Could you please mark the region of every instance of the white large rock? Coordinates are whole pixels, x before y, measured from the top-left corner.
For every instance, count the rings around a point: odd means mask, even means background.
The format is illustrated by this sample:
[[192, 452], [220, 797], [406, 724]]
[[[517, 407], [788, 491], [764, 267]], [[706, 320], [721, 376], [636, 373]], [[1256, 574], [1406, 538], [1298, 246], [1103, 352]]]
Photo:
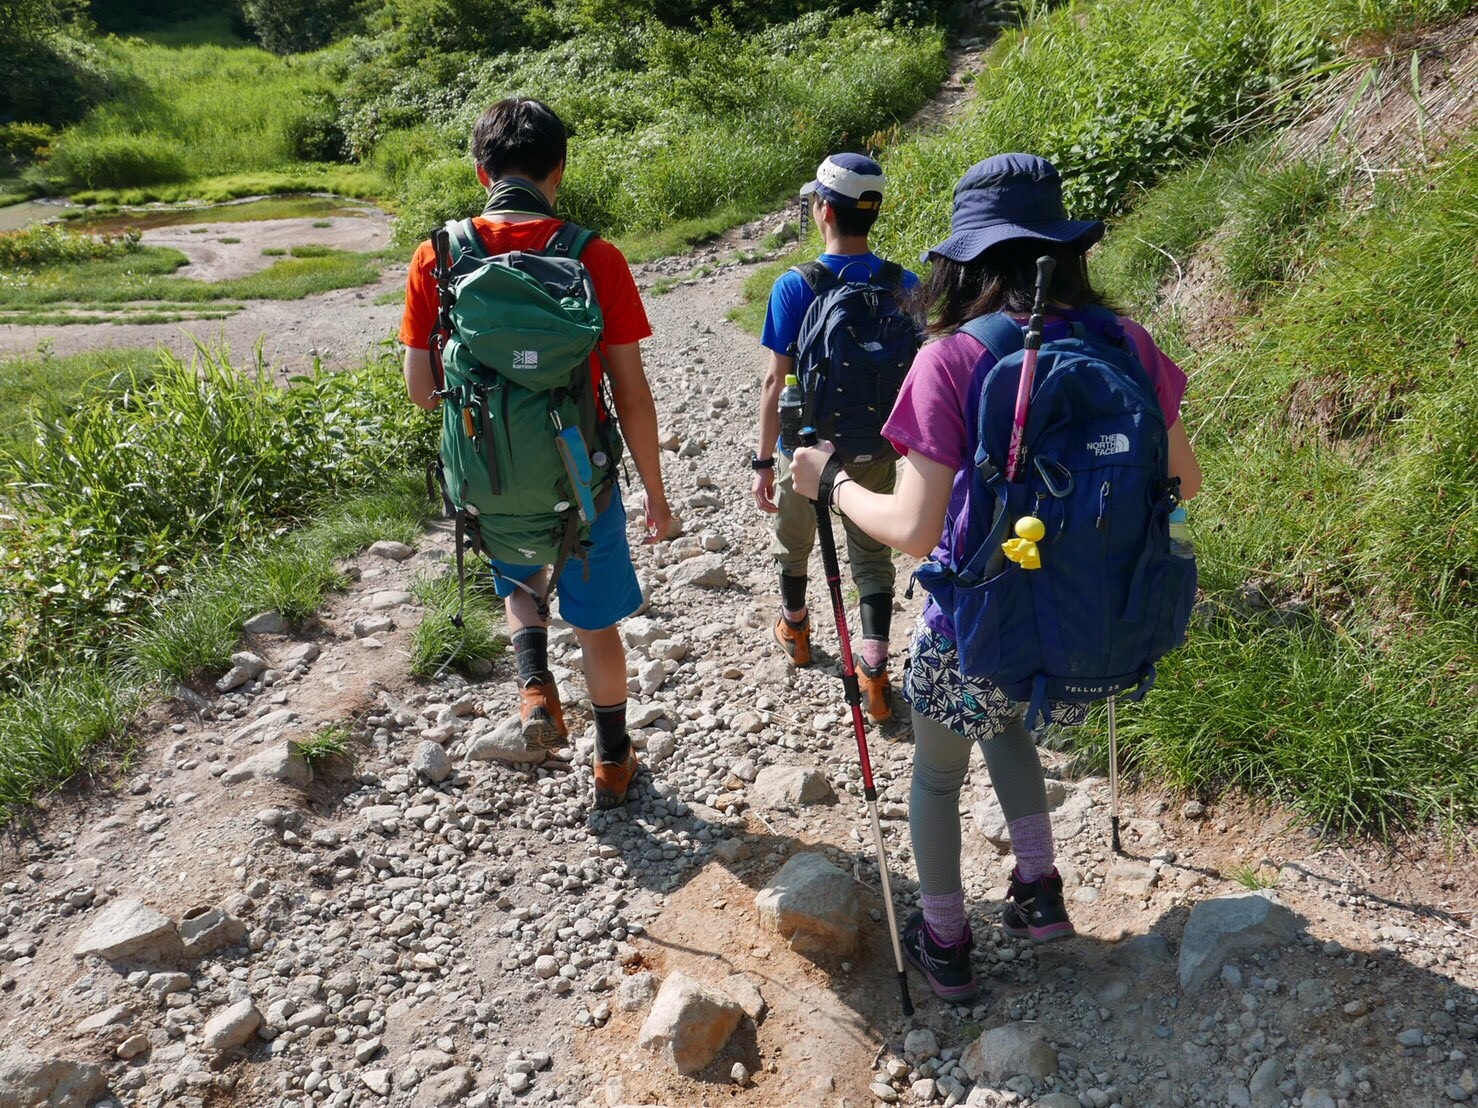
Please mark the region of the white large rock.
[[39, 1056], [15, 1046], [0, 1054], [0, 1108], [48, 1108], [65, 1105], [81, 1108], [103, 1094], [107, 1079], [99, 1066], [84, 1062]]
[[724, 1047], [743, 1016], [743, 1008], [727, 994], [711, 988], [680, 972], [673, 972], [666, 978], [639, 1033], [638, 1046], [665, 1058], [682, 1073], [693, 1074], [700, 1071], [717, 1057]]
[[217, 689], [223, 692], [232, 690], [257, 677], [269, 667], [267, 661], [253, 652], [240, 652], [232, 655], [232, 667], [216, 684]]
[[453, 765], [445, 750], [438, 744], [429, 740], [420, 742], [414, 751], [410, 764], [411, 768], [434, 784], [440, 784], [453, 774]]
[[312, 782], [312, 770], [305, 759], [287, 744], [270, 748], [237, 765], [222, 775], [221, 781], [228, 785], [254, 779], [277, 782], [299, 788], [308, 788]]
[[705, 554], [682, 562], [672, 570], [669, 580], [674, 587], [684, 588], [693, 586], [718, 589], [727, 587], [731, 580], [723, 557], [718, 554]]
[[520, 718], [516, 715], [507, 719], [495, 729], [482, 733], [473, 739], [466, 753], [466, 759], [473, 761], [496, 761], [513, 764], [537, 764], [546, 760], [549, 754], [541, 749], [532, 749], [524, 742]]
[[859, 930], [859, 900], [855, 885], [850, 876], [833, 865], [821, 854], [801, 853], [789, 860], [754, 900], [762, 924], [788, 940], [792, 948], [800, 953], [846, 955], [856, 948]]
[[836, 801], [836, 795], [825, 775], [816, 768], [787, 765], [771, 765], [760, 769], [749, 791], [751, 801], [758, 806], [767, 808], [790, 807], [820, 803], [830, 803]]
[[965, 1051], [960, 1063], [972, 1081], [978, 1082], [984, 1077], [995, 1084], [1019, 1076], [1026, 1076], [1038, 1082], [1057, 1071], [1058, 1055], [1036, 1023], [1019, 1021], [986, 1031]]
[[182, 917], [178, 930], [185, 954], [190, 957], [201, 957], [224, 947], [240, 945], [247, 937], [247, 928], [243, 922], [218, 907], [202, 906], [190, 910]]
[[206, 1024], [203, 1030], [203, 1039], [206, 1049], [216, 1053], [223, 1053], [244, 1046], [256, 1033], [262, 1022], [262, 1017], [250, 999], [245, 999], [230, 1006], [213, 1016]]
[[96, 955], [107, 960], [170, 958], [180, 952], [180, 938], [171, 919], [136, 899], [126, 898], [110, 902], [89, 925], [79, 938], [74, 950], [76, 957]]
[[1285, 906], [1265, 894], [1249, 894], [1201, 901], [1192, 911], [1186, 925], [1179, 954], [1179, 979], [1182, 990], [1188, 995], [1194, 994], [1215, 977], [1228, 957], [1235, 952], [1293, 943], [1298, 925], [1298, 917]]

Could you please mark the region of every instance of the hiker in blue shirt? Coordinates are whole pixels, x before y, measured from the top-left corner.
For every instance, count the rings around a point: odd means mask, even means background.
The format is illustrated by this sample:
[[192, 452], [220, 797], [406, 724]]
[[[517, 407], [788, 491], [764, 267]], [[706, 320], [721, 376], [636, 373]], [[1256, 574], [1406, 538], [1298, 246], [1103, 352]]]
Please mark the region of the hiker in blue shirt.
[[[811, 660], [806, 596], [809, 560], [816, 536], [816, 519], [811, 502], [793, 492], [787, 459], [776, 449], [779, 432], [778, 402], [787, 375], [795, 373], [802, 322], [818, 295], [800, 266], [785, 272], [773, 285], [761, 341], [769, 355], [760, 401], [758, 440], [752, 459], [754, 497], [759, 510], [775, 516], [772, 552], [778, 565], [782, 608], [772, 633], [794, 666], [806, 666]], [[859, 153], [837, 153], [825, 159], [801, 192], [823, 237], [824, 249], [817, 260], [840, 282], [896, 279], [902, 292], [918, 286], [917, 275], [888, 263], [870, 250], [868, 237], [880, 211], [886, 179], [878, 162]], [[859, 595], [862, 635], [858, 674], [866, 709], [874, 722], [892, 718], [892, 693], [886, 669], [895, 573], [891, 549], [844, 519], [851, 572]], [[895, 467], [891, 454], [888, 461], [850, 464], [847, 473], [866, 488], [887, 493], [894, 487]], [[878, 413], [879, 432], [892, 403]]]

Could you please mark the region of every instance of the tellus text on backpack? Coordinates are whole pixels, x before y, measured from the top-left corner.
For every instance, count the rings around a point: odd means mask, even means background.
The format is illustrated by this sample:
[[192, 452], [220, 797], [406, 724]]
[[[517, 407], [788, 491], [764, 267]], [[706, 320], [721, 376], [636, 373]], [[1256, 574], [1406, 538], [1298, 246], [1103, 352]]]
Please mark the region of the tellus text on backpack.
[[831, 442], [847, 464], [876, 464], [896, 458], [897, 453], [881, 433], [921, 341], [917, 323], [899, 304], [904, 270], [894, 262], [884, 262], [875, 277], [865, 271], [861, 280], [833, 273], [823, 262], [817, 261], [794, 267], [816, 295], [802, 321], [796, 345], [797, 371], [806, 396], [806, 424], [816, 429], [821, 439]]
[[[471, 220], [448, 223], [435, 237], [440, 318], [430, 346], [444, 415], [438, 473], [445, 501], [457, 522], [457, 559], [461, 578], [464, 550], [512, 564], [553, 564], [552, 583], [569, 557], [583, 557], [591, 522], [610, 499], [622, 444], [613, 419], [598, 401], [589, 363], [603, 333], [603, 317], [588, 271], [578, 259], [594, 233], [565, 222], [541, 253], [518, 251], [490, 257]], [[548, 594], [536, 597], [542, 611], [548, 611]]]
[[1081, 312], [1082, 320], [1047, 323], [1023, 438], [1024, 462], [1019, 482], [1007, 482], [1004, 473], [1022, 359], [1023, 329], [1007, 314], [980, 317], [962, 328], [986, 346], [971, 384], [975, 461], [955, 478], [968, 486], [963, 507], [947, 520], [943, 550], [920, 567], [916, 577], [953, 623], [963, 673], [988, 679], [1010, 697], [1029, 702], [1027, 725], [1050, 721], [1051, 702], [1092, 702], [1125, 693], [1138, 700], [1154, 684], [1156, 661], [1182, 642], [1196, 591], [1196, 563], [1186, 548], [1171, 548], [1167, 521], [1178, 502], [1178, 482], [1168, 477], [1168, 428], [1151, 383], [1115, 315], [1098, 307]]

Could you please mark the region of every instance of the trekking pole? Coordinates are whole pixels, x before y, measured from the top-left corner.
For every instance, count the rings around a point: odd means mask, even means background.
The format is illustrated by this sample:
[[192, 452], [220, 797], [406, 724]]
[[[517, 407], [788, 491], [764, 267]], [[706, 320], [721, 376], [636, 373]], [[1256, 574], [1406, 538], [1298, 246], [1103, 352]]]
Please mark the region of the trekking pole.
[[1007, 482], [1018, 482], [1025, 459], [1023, 455], [1023, 439], [1039, 352], [1043, 339], [1043, 315], [1045, 310], [1047, 289], [1056, 264], [1053, 256], [1045, 255], [1036, 260], [1037, 270], [1032, 311], [1024, 341], [1024, 353], [1015, 402], [1012, 428], [1005, 471]]
[[1121, 854], [1119, 802], [1118, 793], [1118, 772], [1116, 714], [1116, 697], [1110, 696], [1107, 701], [1107, 715], [1109, 739], [1109, 779], [1111, 798], [1110, 820], [1111, 826], [1111, 848], [1114, 853]]
[[[896, 919], [875, 787], [865, 733], [859, 684], [850, 644], [850, 636], [841, 589], [839, 562], [828, 506], [818, 500], [813, 502], [825, 573], [842, 655], [843, 679], [846, 701], [850, 709], [864, 787], [878, 859], [883, 896], [898, 977], [902, 1008], [905, 1018], [912, 1018], [914, 1010], [909, 993], [898, 927]], [[819, 440], [815, 430], [808, 427], [801, 430], [801, 445], [815, 446]]]

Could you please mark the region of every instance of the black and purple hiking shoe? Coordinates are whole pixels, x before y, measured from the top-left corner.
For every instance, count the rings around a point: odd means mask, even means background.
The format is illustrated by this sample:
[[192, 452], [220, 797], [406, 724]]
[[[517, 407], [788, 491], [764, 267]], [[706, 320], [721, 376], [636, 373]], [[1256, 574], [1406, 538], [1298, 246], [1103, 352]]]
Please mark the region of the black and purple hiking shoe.
[[1062, 893], [1063, 883], [1056, 867], [1049, 873], [1029, 882], [1021, 880], [1018, 869], [1012, 871], [1007, 903], [1002, 912], [1002, 925], [1007, 934], [1017, 938], [1029, 938], [1036, 942], [1046, 942], [1073, 937], [1076, 932], [1067, 914]]
[[946, 945], [936, 941], [920, 912], [915, 912], [906, 923], [900, 940], [906, 960], [924, 975], [934, 993], [944, 1000], [957, 1003], [965, 1001], [975, 996], [979, 988], [972, 964], [973, 938], [967, 923], [963, 937], [955, 943]]

